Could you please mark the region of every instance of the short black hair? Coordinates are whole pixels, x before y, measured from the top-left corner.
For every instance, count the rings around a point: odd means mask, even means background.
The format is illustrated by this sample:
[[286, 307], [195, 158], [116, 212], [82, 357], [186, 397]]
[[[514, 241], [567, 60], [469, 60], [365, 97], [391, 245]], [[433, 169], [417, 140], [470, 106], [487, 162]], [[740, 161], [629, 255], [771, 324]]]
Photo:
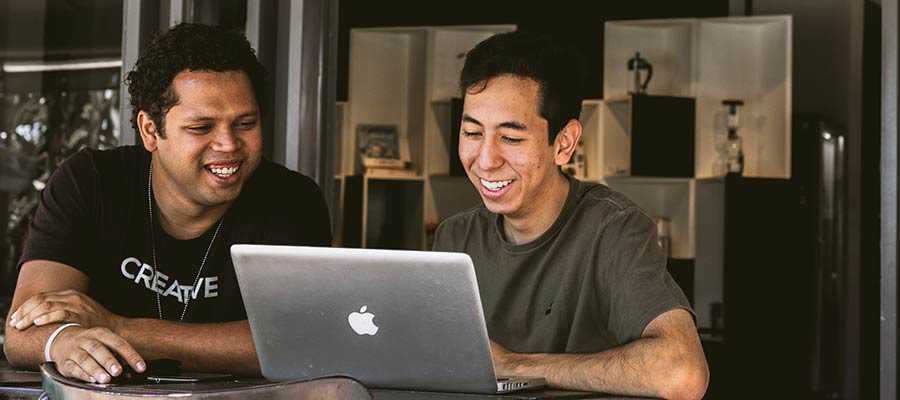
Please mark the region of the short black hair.
[[179, 73], [185, 71], [213, 71], [217, 72], [238, 71], [245, 72], [251, 83], [258, 106], [262, 112], [267, 106], [264, 101], [268, 90], [268, 74], [257, 58], [254, 51], [242, 33], [215, 26], [191, 23], [182, 23], [155, 37], [137, 61], [134, 67], [128, 74], [126, 79], [132, 107], [131, 124], [138, 133], [137, 116], [140, 111], [146, 111], [155, 124], [160, 135], [164, 137], [164, 116], [179, 100], [172, 88], [172, 82]]
[[460, 80], [460, 89], [464, 97], [469, 90], [483, 90], [476, 85], [486, 85], [490, 79], [503, 75], [511, 75], [536, 81], [539, 86], [539, 113], [548, 123], [549, 143], [552, 145], [557, 135], [570, 120], [579, 118], [584, 92], [585, 71], [583, 58], [579, 52], [571, 46], [557, 40], [550, 36], [531, 32], [516, 31], [496, 34], [481, 42], [467, 53]]

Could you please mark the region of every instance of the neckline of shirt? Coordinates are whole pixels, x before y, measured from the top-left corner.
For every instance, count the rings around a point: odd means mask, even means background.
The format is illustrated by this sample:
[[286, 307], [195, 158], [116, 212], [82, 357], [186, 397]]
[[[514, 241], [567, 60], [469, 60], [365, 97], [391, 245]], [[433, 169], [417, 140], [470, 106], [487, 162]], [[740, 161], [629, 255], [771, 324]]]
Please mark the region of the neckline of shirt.
[[503, 230], [502, 219], [500, 215], [491, 213], [493, 219], [494, 233], [500, 243], [503, 250], [508, 253], [515, 254], [527, 253], [536, 249], [542, 246], [556, 236], [569, 219], [575, 206], [577, 195], [582, 189], [584, 184], [578, 180], [566, 175], [566, 178], [569, 184], [569, 190], [563, 207], [556, 219], [549, 229], [543, 233], [537, 238], [529, 242], [520, 244], [515, 244], [509, 241], [504, 235]]

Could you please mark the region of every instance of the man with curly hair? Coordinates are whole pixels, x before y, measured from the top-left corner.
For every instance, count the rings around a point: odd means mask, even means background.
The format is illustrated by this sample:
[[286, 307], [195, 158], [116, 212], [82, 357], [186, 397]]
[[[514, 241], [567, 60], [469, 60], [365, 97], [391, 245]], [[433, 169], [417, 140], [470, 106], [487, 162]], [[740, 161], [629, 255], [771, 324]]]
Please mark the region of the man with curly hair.
[[229, 252], [230, 245], [237, 243], [280, 244], [327, 246], [331, 240], [329, 213], [319, 189], [311, 179], [262, 158], [261, 117], [267, 85], [267, 74], [242, 34], [197, 24], [180, 24], [154, 40], [126, 78], [133, 107], [132, 123], [142, 140], [141, 146], [125, 146], [109, 151], [84, 150], [63, 163], [43, 192], [20, 263], [21, 269], [7, 325], [5, 351], [12, 366], [33, 368], [43, 361], [54, 361], [63, 375], [102, 384], [123, 373], [123, 361], [139, 372], [146, 370], [146, 360], [164, 358], [180, 360], [186, 369], [258, 376], [259, 367]]

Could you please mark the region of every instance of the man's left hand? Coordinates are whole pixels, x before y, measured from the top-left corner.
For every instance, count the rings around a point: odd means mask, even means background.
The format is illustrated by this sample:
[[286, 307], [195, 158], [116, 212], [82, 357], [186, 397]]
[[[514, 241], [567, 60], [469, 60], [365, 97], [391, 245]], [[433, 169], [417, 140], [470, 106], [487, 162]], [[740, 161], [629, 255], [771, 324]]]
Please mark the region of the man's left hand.
[[40, 293], [26, 300], [10, 317], [9, 325], [19, 330], [23, 330], [33, 325], [40, 326], [55, 323], [69, 322], [81, 324], [84, 328], [103, 327], [114, 330], [122, 318], [111, 312], [83, 293], [73, 290], [64, 290], [64, 291]]

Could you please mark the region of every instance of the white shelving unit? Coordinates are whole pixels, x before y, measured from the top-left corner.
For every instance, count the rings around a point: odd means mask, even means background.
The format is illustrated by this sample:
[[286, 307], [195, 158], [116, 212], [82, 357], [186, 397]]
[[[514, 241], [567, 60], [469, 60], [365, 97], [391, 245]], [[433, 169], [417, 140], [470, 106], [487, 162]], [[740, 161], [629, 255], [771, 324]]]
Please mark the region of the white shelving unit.
[[[746, 103], [741, 109], [742, 122], [740, 132], [745, 158], [744, 177], [790, 178], [791, 151], [792, 21], [791, 16], [755, 16], [700, 19], [642, 20], [607, 22], [605, 29], [604, 74], [604, 99], [599, 107], [603, 110], [603, 124], [589, 133], [609, 137], [601, 141], [617, 143], [618, 151], [603, 148], [603, 166], [592, 171], [603, 173], [589, 178], [599, 180], [610, 175], [628, 175], [630, 159], [630, 108], [629, 91], [633, 90], [633, 75], [627, 68], [627, 61], [638, 52], [653, 65], [654, 74], [646, 93], [650, 95], [691, 97], [696, 99], [695, 178], [713, 178], [712, 164], [716, 156], [713, 142], [716, 113], [723, 111], [721, 100], [740, 99]], [[613, 153], [622, 154], [617, 158], [608, 157]]]
[[745, 103], [741, 110], [742, 120], [741, 134], [745, 156], [743, 176], [752, 177], [791, 178], [791, 93], [792, 81], [791, 18], [785, 16], [761, 17], [721, 18], [701, 21], [698, 32], [699, 44], [697, 75], [697, 177], [710, 177], [715, 154], [713, 143], [715, 113], [721, 109], [721, 99], [742, 99]]
[[[379, 247], [378, 236], [369, 231], [372, 226], [377, 226], [376, 216], [369, 212], [369, 206], [379, 194], [369, 189], [396, 182], [397, 190], [411, 191], [406, 201], [418, 196], [416, 202], [422, 212], [411, 212], [409, 225], [418, 227], [418, 236], [405, 242], [408, 248], [424, 248], [428, 246], [427, 233], [435, 227], [448, 211], [446, 202], [437, 201], [437, 197], [458, 195], [460, 185], [449, 183], [463, 178], [449, 177], [450, 155], [456, 153], [450, 150], [446, 106], [451, 98], [459, 96], [458, 79], [465, 60], [465, 53], [481, 41], [497, 33], [515, 30], [515, 25], [487, 25], [481, 26], [409, 27], [351, 29], [349, 89], [348, 101], [343, 111], [346, 115], [340, 147], [342, 152], [337, 176], [346, 177], [364, 173], [356, 152], [356, 129], [361, 124], [396, 125], [400, 136], [409, 146], [411, 177], [388, 176], [380, 177], [363, 175], [361, 247]], [[457, 193], [439, 193], [444, 187], [451, 188]], [[469, 202], [449, 202], [463, 208]]]
[[[602, 182], [632, 199], [652, 217], [665, 217], [671, 221], [671, 258], [694, 260], [694, 304], [700, 327], [711, 327], [709, 311], [713, 303], [723, 302], [725, 191], [724, 180], [713, 175], [711, 166], [716, 155], [713, 142], [716, 113], [722, 111], [721, 100], [728, 99], [743, 99], [741, 131], [745, 161], [744, 176], [789, 179], [791, 175], [791, 128], [792, 20], [790, 16], [756, 16], [700, 19], [644, 20], [607, 22], [605, 32], [604, 71], [604, 100], [585, 100], [580, 118], [584, 127], [583, 140], [587, 157], [587, 180]], [[696, 101], [695, 174], [690, 178], [662, 178], [630, 176], [630, 140], [632, 73], [627, 70], [627, 62], [637, 51], [654, 66], [654, 74], [647, 91], [648, 95], [694, 97]]]

